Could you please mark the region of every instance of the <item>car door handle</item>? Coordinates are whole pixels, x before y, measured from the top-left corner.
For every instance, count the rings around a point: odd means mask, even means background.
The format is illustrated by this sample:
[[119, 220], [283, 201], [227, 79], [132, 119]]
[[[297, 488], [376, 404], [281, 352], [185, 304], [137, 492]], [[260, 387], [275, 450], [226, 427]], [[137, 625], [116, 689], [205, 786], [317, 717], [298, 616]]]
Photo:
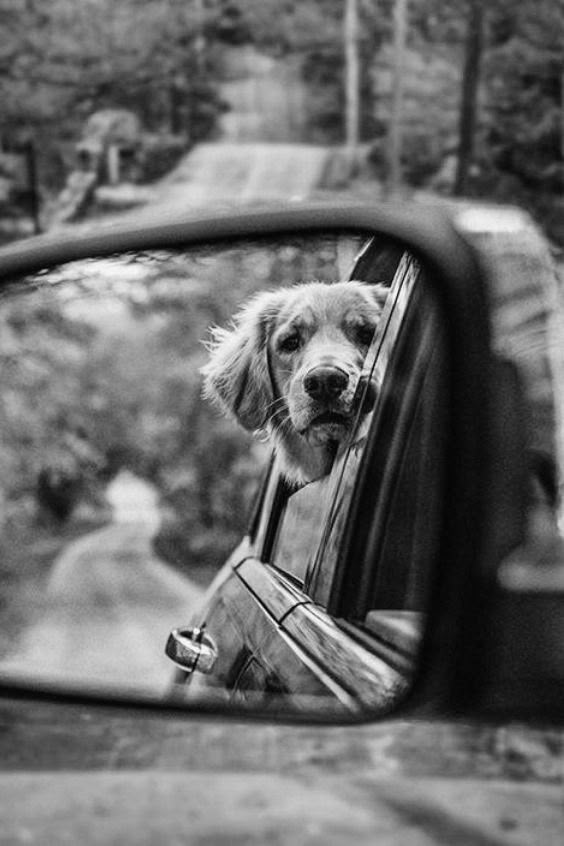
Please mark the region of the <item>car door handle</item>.
[[166, 655], [171, 659], [176, 666], [189, 673], [196, 671], [209, 674], [212, 670], [218, 656], [218, 650], [212, 638], [204, 631], [204, 627], [183, 627], [172, 630], [168, 638], [165, 650]]

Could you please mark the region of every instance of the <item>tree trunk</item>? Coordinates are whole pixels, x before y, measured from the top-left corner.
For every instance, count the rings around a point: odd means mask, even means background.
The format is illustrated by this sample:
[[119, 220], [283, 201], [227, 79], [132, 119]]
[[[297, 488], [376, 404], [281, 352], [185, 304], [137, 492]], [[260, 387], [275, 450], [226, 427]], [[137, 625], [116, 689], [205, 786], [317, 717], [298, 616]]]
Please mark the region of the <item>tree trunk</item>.
[[357, 0], [346, 0], [344, 23], [345, 67], [346, 81], [345, 85], [346, 113], [345, 119], [346, 127], [346, 145], [348, 157], [352, 163], [355, 159], [359, 140], [359, 117], [360, 113], [359, 94], [359, 82], [360, 76], [358, 46], [358, 7]]
[[387, 173], [386, 177], [387, 193], [392, 195], [398, 192], [402, 182], [401, 165], [402, 143], [402, 120], [405, 65], [405, 52], [407, 25], [407, 0], [395, 0], [394, 13], [394, 59], [392, 85], [390, 118], [387, 141]]
[[560, 139], [561, 156], [564, 161], [564, 63], [561, 69], [560, 82], [561, 106], [561, 116]]
[[470, 0], [469, 4], [462, 85], [462, 91], [459, 124], [459, 143], [457, 169], [453, 191], [454, 195], [462, 195], [467, 192], [469, 174], [474, 152], [475, 136], [477, 121], [478, 94], [484, 37], [484, 9], [483, 0]]

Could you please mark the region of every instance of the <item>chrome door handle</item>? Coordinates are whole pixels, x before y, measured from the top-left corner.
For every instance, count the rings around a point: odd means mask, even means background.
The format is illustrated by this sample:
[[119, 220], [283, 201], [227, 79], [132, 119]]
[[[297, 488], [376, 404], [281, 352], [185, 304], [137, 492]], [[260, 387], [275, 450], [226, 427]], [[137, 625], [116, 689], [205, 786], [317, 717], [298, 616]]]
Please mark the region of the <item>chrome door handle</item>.
[[172, 630], [168, 638], [165, 650], [166, 655], [181, 669], [190, 673], [196, 671], [207, 674], [211, 672], [218, 656], [217, 648], [212, 638], [204, 632], [204, 627], [185, 627]]

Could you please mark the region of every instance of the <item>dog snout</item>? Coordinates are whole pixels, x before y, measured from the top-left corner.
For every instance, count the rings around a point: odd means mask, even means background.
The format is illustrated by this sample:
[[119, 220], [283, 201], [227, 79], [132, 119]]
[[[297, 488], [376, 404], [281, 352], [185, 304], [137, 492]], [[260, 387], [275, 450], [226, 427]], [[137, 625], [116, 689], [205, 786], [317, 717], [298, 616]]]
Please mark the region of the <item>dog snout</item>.
[[320, 365], [308, 371], [303, 380], [304, 389], [311, 398], [317, 401], [329, 401], [337, 399], [347, 388], [349, 381], [349, 376], [343, 369], [330, 365]]

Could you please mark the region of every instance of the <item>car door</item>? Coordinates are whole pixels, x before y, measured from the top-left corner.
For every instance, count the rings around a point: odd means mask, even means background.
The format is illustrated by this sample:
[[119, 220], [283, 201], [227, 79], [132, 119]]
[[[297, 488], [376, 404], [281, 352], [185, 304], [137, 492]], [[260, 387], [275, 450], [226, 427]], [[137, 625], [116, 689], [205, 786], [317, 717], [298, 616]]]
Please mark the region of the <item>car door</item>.
[[[435, 538], [427, 536], [431, 513], [440, 500], [440, 473], [431, 472], [439, 457], [441, 404], [444, 381], [437, 363], [438, 322], [421, 290], [419, 265], [406, 254], [397, 265], [384, 313], [365, 363], [365, 376], [378, 385], [378, 399], [369, 414], [360, 413], [354, 437], [329, 474], [296, 490], [286, 484], [273, 461], [247, 541], [240, 546], [214, 590], [199, 622], [216, 644], [218, 657], [212, 674], [194, 673], [190, 682], [191, 694], [212, 690], [237, 702], [265, 700], [297, 706], [325, 697], [329, 706], [355, 710], [369, 705], [385, 708], [408, 684], [418, 643], [426, 580], [431, 569]], [[411, 530], [401, 524], [407, 519]]]
[[[362, 423], [350, 448], [332, 470], [339, 480], [322, 480], [294, 495], [322, 502], [322, 486], [329, 488], [330, 507], [323, 520], [323, 535], [313, 556], [307, 562], [297, 549], [294, 559], [306, 566], [304, 589], [311, 602], [296, 605], [281, 623], [282, 630], [306, 648], [309, 656], [365, 706], [384, 708], [408, 686], [420, 642], [429, 585], [438, 544], [436, 529], [442, 501], [442, 460], [447, 408], [447, 374], [437, 304], [429, 300], [428, 289], [423, 287], [417, 263], [405, 257], [396, 271], [382, 333], [376, 340], [366, 365], [381, 390], [371, 418]], [[284, 561], [289, 558], [283, 544], [296, 544], [299, 522], [294, 512], [304, 510], [303, 503], [300, 509], [287, 509], [280, 531], [280, 550], [274, 549], [273, 560], [282, 552]]]
[[324, 700], [331, 702], [331, 708], [355, 709], [355, 702], [349, 693], [324, 672], [322, 666], [312, 661], [299, 643], [285, 633], [281, 625], [285, 617], [298, 605], [311, 602], [298, 578], [290, 571], [279, 568], [268, 556], [273, 547], [274, 534], [291, 497], [275, 460], [269, 469], [257, 512], [248, 538], [239, 546], [209, 589], [207, 601], [195, 622], [212, 641], [218, 656], [210, 673], [194, 672], [189, 676], [181, 672], [175, 681], [180, 685], [182, 696], [228, 701], [240, 705], [249, 704], [274, 707], [311, 708], [313, 698], [317, 709]]

